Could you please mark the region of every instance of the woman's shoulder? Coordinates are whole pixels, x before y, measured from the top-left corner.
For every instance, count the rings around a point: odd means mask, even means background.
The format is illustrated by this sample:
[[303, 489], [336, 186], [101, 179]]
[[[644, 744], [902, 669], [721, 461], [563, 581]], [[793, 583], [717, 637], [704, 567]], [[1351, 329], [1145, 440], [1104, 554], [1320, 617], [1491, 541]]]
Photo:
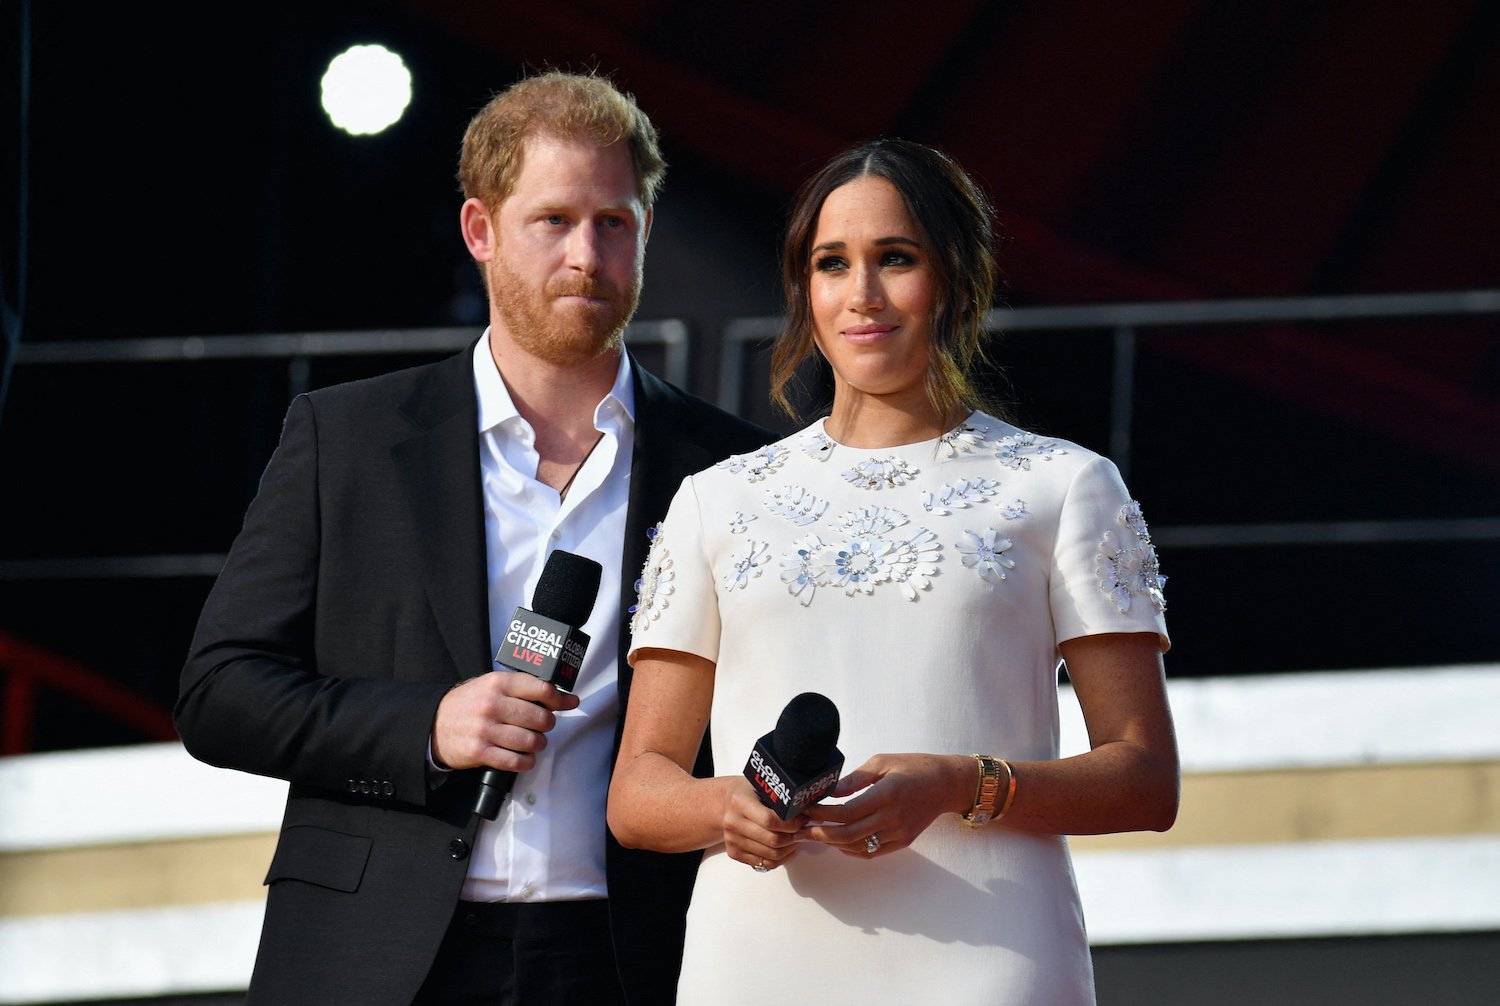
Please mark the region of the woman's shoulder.
[[1077, 442], [1061, 437], [1025, 428], [977, 410], [962, 424], [943, 438], [957, 447], [993, 456], [1005, 468], [1015, 471], [1043, 471], [1054, 469], [1071, 473], [1099, 461], [1109, 462], [1106, 456]]

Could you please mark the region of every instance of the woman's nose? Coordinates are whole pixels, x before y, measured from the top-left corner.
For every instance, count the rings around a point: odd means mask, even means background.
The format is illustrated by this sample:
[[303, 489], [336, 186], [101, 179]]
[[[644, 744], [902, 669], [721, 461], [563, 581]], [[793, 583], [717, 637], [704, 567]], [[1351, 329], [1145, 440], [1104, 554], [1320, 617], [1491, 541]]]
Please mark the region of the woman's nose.
[[884, 304], [883, 290], [877, 274], [872, 271], [865, 271], [856, 276], [850, 296], [850, 307], [857, 312], [865, 313], [882, 308]]

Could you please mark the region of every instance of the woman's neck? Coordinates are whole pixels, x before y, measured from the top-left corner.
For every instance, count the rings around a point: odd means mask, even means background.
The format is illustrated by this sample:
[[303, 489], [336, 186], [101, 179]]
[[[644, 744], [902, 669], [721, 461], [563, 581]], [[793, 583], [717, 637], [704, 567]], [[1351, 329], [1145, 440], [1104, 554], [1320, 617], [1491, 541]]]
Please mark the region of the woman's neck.
[[942, 416], [932, 407], [924, 392], [917, 401], [908, 396], [904, 401], [895, 401], [893, 396], [835, 396], [833, 407], [825, 424], [826, 431], [835, 441], [846, 446], [867, 449], [899, 446], [934, 439], [954, 427], [964, 416]]

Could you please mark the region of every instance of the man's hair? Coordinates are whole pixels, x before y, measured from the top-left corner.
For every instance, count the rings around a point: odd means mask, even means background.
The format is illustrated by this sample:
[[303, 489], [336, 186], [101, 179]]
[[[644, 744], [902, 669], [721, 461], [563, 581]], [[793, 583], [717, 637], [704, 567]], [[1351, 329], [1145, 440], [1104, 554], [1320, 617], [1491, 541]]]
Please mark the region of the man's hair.
[[510, 195], [521, 172], [524, 142], [537, 135], [566, 140], [591, 140], [604, 146], [623, 141], [627, 143], [635, 171], [641, 203], [648, 208], [653, 205], [666, 171], [655, 127], [630, 94], [619, 91], [608, 79], [595, 75], [551, 70], [520, 80], [495, 96], [470, 120], [463, 137], [457, 177], [465, 198], [477, 198], [492, 211]]
[[951, 157], [933, 147], [898, 138], [881, 138], [851, 147], [838, 154], [802, 185], [791, 210], [781, 254], [788, 323], [772, 349], [770, 398], [789, 415], [797, 417], [786, 388], [802, 361], [815, 353], [814, 329], [809, 292], [811, 246], [824, 201], [835, 189], [858, 178], [872, 176], [885, 179], [896, 189], [930, 246], [938, 286], [925, 383], [929, 401], [943, 418], [955, 410], [981, 407], [1003, 416], [1000, 403], [988, 401], [971, 379], [977, 368], [988, 363], [982, 348], [985, 317], [996, 291], [997, 269], [993, 246], [993, 208], [983, 191]]

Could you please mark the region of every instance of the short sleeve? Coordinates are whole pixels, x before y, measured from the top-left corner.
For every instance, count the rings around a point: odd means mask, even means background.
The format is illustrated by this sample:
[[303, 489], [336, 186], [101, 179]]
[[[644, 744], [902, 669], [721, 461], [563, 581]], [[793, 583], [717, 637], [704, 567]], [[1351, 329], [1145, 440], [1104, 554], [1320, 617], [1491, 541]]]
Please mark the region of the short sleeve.
[[1105, 457], [1094, 457], [1075, 473], [1062, 503], [1054, 549], [1050, 602], [1057, 643], [1085, 635], [1119, 632], [1155, 632], [1164, 652], [1171, 646], [1165, 623], [1164, 576], [1139, 503], [1131, 498], [1115, 465]]
[[651, 529], [652, 538], [644, 568], [637, 583], [637, 600], [632, 612], [628, 659], [633, 665], [637, 650], [644, 648], [670, 649], [693, 654], [718, 663], [720, 620], [717, 593], [706, 550], [701, 508], [693, 477], [687, 477], [678, 488], [664, 520]]

